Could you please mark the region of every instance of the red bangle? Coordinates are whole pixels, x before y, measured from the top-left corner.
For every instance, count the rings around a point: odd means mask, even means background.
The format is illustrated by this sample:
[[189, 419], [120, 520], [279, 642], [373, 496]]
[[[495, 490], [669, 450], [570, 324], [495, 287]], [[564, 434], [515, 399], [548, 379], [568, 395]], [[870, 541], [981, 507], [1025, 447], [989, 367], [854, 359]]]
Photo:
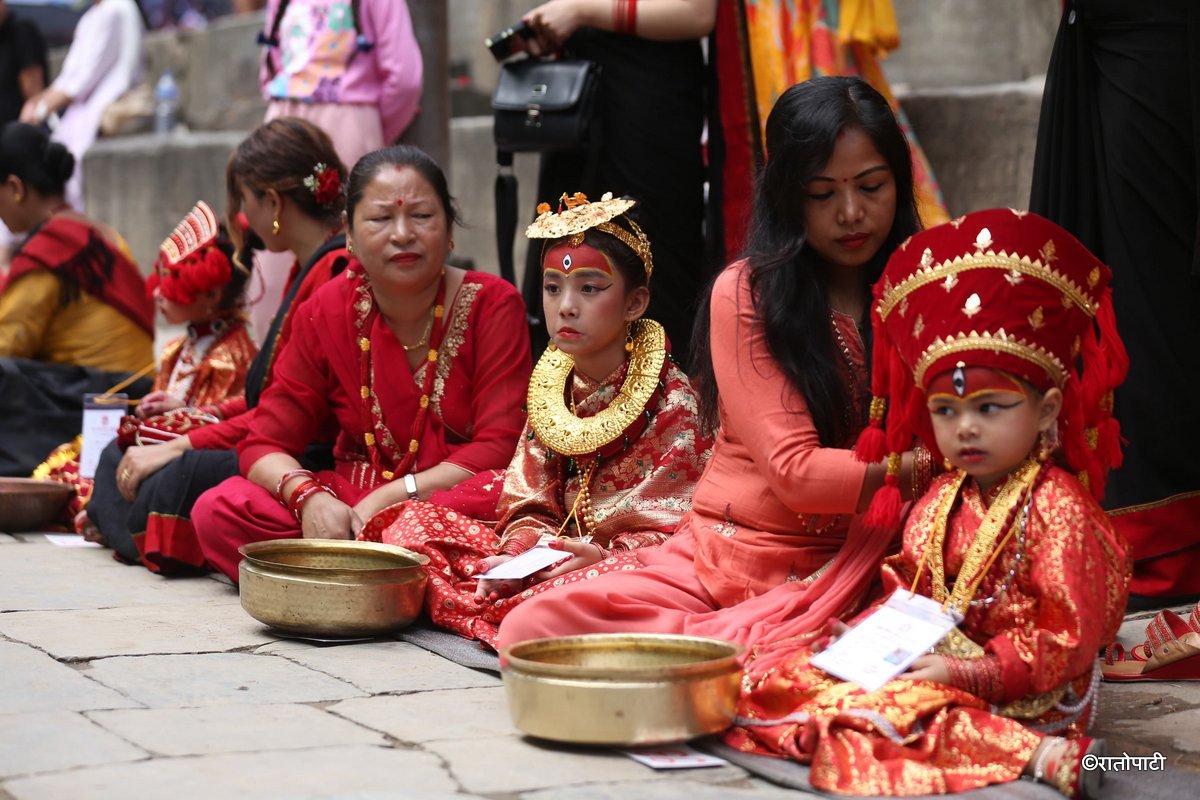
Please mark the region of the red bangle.
[[625, 34], [636, 35], [636, 0], [614, 0], [613, 13], [613, 27], [615, 32]]
[[333, 491], [315, 479], [309, 479], [300, 484], [288, 500], [287, 506], [299, 524], [302, 519], [302, 510], [305, 503], [314, 495], [323, 491], [336, 497]]
[[317, 480], [315, 475], [311, 470], [301, 468], [286, 472], [282, 475], [277, 483], [275, 494], [286, 506], [287, 504], [283, 496], [283, 490], [285, 485], [291, 478], [304, 475], [313, 480]]

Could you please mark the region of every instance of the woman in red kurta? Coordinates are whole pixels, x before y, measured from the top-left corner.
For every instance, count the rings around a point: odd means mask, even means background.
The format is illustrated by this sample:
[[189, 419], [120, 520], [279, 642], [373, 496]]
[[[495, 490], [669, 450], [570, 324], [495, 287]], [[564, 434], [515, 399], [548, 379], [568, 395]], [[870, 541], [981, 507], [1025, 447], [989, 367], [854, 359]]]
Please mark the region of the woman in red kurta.
[[[429, 503], [407, 503], [371, 520], [362, 537], [399, 545], [429, 556], [426, 608], [435, 624], [494, 647], [498, 625], [513, 608], [542, 592], [607, 573], [637, 568], [636, 550], [665, 542], [691, 504], [691, 495], [712, 442], [699, 429], [695, 394], [683, 371], [670, 360], [665, 334], [658, 322], [642, 319], [653, 265], [650, 242], [631, 215], [632, 199], [606, 197], [593, 204], [576, 194], [557, 215], [546, 205], [526, 236], [551, 240], [544, 246], [543, 305], [553, 345], [540, 359], [529, 385], [528, 422], [516, 454], [501, 479], [485, 475], [499, 494], [498, 507], [493, 493], [491, 516], [475, 519], [455, 509]], [[488, 580], [485, 572], [535, 547], [546, 537], [571, 557], [522, 580]]]
[[[1095, 797], [1103, 768], [1089, 762], [1101, 745], [1084, 736], [1095, 714], [1100, 670], [1095, 654], [1115, 637], [1127, 602], [1130, 548], [1099, 507], [1107, 470], [1120, 461], [1120, 430], [1111, 415], [1111, 392], [1124, 378], [1128, 362], [1113, 322], [1109, 270], [1065, 230], [1023, 210], [997, 209], [979, 212], [919, 234], [892, 257], [874, 296], [876, 395], [888, 398], [887, 436], [893, 447], [916, 433], [956, 468], [918, 501], [906, 524], [902, 551], [883, 565], [884, 589], [929, 596], [959, 622], [940, 642], [876, 692], [838, 679], [811, 665], [816, 633], [758, 648], [748, 660], [738, 721], [727, 739], [739, 749], [812, 762], [811, 782], [820, 790], [855, 795], [918, 795], [964, 791], [1027, 776], [1048, 782], [1070, 797]], [[874, 450], [867, 436], [861, 449]]]
[[696, 489], [692, 509], [669, 542], [639, 556], [646, 569], [565, 588], [523, 605], [506, 619], [500, 631], [501, 646], [532, 638], [580, 633], [642, 631], [708, 635], [743, 642], [801, 631], [856, 608], [865, 596], [893, 534], [864, 527], [856, 513], [883, 482], [884, 467], [857, 462], [849, 448], [866, 420], [868, 385], [862, 333], [870, 287], [891, 250], [917, 229], [911, 165], [905, 140], [884, 98], [857, 78], [819, 78], [790, 88], [775, 106], [767, 125], [769, 155], [758, 190], [748, 256], [719, 275], [702, 316], [705, 347], [698, 368], [702, 407], [719, 425], [712, 457]]
[[[164, 574], [203, 571], [206, 567], [189, 514], [198, 495], [237, 473], [235, 446], [246, 437], [255, 406], [272, 376], [273, 366], [288, 337], [295, 309], [318, 288], [342, 272], [349, 260], [340, 231], [344, 204], [341, 188], [345, 172], [327, 135], [304, 120], [286, 118], [261, 125], [248, 135], [230, 157], [226, 171], [229, 229], [241, 253], [247, 253], [243, 223], [272, 252], [289, 252], [295, 257], [282, 302], [261, 349], [247, 370], [245, 394], [203, 408], [220, 420], [161, 445], [128, 447], [123, 454], [115, 443], [104, 451], [98, 470], [95, 490], [87, 511], [93, 531], [123, 559]], [[312, 457], [328, 460], [328, 445], [313, 450]]]
[[[199, 498], [192, 514], [207, 562], [236, 580], [240, 545], [273, 537], [350, 538], [378, 511], [401, 500], [424, 498], [510, 460], [522, 426], [522, 401], [529, 374], [528, 343], [522, 303], [515, 289], [501, 279], [445, 266], [455, 214], [442, 171], [425, 153], [413, 147], [390, 147], [367, 155], [355, 166], [347, 189], [348, 232], [358, 261], [339, 279], [322, 288], [297, 313], [289, 344], [276, 367], [276, 378], [257, 407], [250, 435], [237, 447], [243, 478], [233, 478]], [[335, 469], [314, 473], [301, 468], [296, 458], [325, 425], [336, 429]]]

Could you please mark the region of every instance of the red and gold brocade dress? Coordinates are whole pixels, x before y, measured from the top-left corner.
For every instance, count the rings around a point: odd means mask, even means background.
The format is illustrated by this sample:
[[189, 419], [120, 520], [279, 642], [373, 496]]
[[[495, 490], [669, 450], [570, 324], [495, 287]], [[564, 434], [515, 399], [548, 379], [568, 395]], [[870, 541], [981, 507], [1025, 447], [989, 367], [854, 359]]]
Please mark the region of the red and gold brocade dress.
[[[740, 750], [812, 763], [811, 782], [819, 790], [858, 795], [914, 795], [955, 792], [1016, 780], [1045, 734], [1081, 737], [1095, 713], [1098, 678], [1096, 652], [1114, 638], [1125, 608], [1130, 567], [1126, 544], [1082, 485], [1066, 472], [1054, 466], [1045, 470], [1034, 490], [1025, 537], [1013, 536], [988, 570], [958, 631], [971, 641], [953, 651], [959, 657], [980, 658], [969, 690], [932, 682], [895, 679], [873, 694], [809, 665], [812, 642], [827, 630], [755, 649], [748, 661], [736, 725], [725, 738]], [[940, 477], [915, 507], [906, 524], [902, 552], [885, 560], [882, 572], [886, 592], [910, 587], [929, 544], [941, 503], [956, 502], [945, 531], [944, 568], [947, 587], [958, 573], [987, 511], [975, 483], [966, 481], [957, 502], [950, 497], [959, 483], [957, 473]], [[924, 569], [916, 588], [922, 595], [937, 597], [929, 568]]]
[[[202, 327], [189, 326], [189, 332], [168, 342], [163, 349], [152, 391], [165, 391], [182, 400], [184, 405], [212, 413], [219, 404], [241, 397], [245, 391], [247, 372], [258, 350], [247, 330], [245, 318], [239, 317]], [[73, 486], [76, 491], [70, 502], [66, 513], [68, 522], [89, 503], [95, 481], [79, 475], [82, 439], [78, 436], [73, 440], [57, 447], [33, 473], [34, 478], [55, 480]]]
[[[692, 491], [708, 459], [711, 442], [699, 427], [696, 396], [685, 374], [669, 359], [662, 368], [659, 384], [634, 424], [607, 449], [603, 449], [588, 486], [594, 524], [589, 530], [594, 542], [612, 553], [601, 562], [528, 587], [514, 596], [477, 605], [475, 568], [480, 559], [506, 552], [515, 555], [534, 546], [543, 534], [558, 534], [580, 493], [580, 479], [575, 460], [558, 453], [538, 439], [528, 422], [516, 453], [503, 476], [498, 502], [498, 525], [494, 526], [453, 509], [427, 502], [409, 502], [393, 507], [398, 515], [385, 529], [369, 526], [363, 535], [428, 555], [427, 608], [434, 624], [495, 648], [498, 628], [507, 613], [524, 601], [553, 588], [590, 579], [605, 573], [641, 568], [636, 549], [665, 542], [691, 505]], [[580, 419], [597, 415], [619, 397], [629, 361], [600, 383], [573, 372], [570, 387]], [[562, 533], [579, 535], [574, 518]]]

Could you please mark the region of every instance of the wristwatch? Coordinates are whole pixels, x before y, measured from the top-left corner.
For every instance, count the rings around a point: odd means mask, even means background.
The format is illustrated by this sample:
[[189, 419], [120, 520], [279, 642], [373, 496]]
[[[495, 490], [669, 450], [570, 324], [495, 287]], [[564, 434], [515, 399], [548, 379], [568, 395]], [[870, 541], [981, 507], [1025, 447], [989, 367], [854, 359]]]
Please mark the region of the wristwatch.
[[408, 495], [408, 500], [420, 500], [415, 476], [412, 472], [403, 476], [404, 485]]

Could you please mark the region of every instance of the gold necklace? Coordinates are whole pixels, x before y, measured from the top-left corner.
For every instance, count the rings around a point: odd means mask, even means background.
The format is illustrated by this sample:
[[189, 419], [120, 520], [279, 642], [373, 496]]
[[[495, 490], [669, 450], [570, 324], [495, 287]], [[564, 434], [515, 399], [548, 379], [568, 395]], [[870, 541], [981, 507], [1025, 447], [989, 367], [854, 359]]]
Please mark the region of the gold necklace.
[[639, 415], [645, 412], [646, 406], [658, 385], [666, 357], [666, 338], [662, 326], [653, 320], [644, 319], [637, 321], [632, 350], [623, 384], [611, 403], [595, 415], [580, 419], [566, 404], [566, 387], [575, 362], [573, 358], [560, 350], [546, 350], [532, 372], [527, 399], [527, 408], [530, 425], [540, 441], [556, 453], [569, 456], [578, 456], [593, 453], [620, 437]]
[[[411, 345], [404, 344], [397, 339], [404, 351], [407, 353], [422, 347], [427, 343], [429, 336], [431, 332], [434, 319], [432, 313], [420, 339], [415, 343]], [[431, 307], [431, 312], [434, 310]]]

